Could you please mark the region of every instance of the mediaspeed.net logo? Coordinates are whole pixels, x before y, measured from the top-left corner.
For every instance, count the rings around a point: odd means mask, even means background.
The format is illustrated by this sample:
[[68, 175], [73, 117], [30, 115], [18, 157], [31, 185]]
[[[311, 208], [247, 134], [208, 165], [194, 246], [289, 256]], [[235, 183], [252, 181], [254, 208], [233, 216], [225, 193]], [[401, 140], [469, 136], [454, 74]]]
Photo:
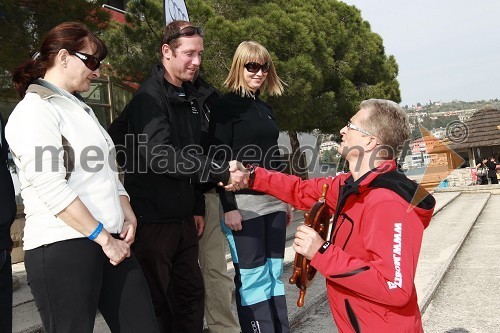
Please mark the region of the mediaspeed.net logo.
[[[469, 131], [465, 123], [458, 121], [453, 121], [448, 124], [446, 128], [446, 134], [445, 139], [439, 139], [423, 126], [419, 126], [423, 137], [427, 153], [431, 156], [429, 164], [428, 164], [420, 181], [420, 185], [412, 200], [409, 210], [413, 209], [416, 206], [427, 196], [429, 192], [435, 190], [441, 181], [447, 178], [451, 173], [462, 165], [465, 160], [448, 145], [453, 144], [463, 143], [468, 137]], [[427, 184], [436, 184], [429, 188]]]

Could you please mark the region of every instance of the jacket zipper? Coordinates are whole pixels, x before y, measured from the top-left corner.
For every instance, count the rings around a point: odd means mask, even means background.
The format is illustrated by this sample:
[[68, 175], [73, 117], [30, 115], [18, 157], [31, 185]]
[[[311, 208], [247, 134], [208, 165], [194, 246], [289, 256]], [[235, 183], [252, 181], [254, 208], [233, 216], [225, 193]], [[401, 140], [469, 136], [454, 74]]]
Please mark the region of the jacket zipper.
[[339, 274], [334, 275], [330, 275], [330, 278], [340, 278], [349, 277], [368, 270], [371, 268], [368, 266], [364, 266], [362, 267], [357, 269], [350, 272]]
[[350, 304], [348, 299], [344, 299], [347, 314], [350, 322], [353, 328], [356, 333], [360, 333], [361, 332], [357, 318]]
[[256, 97], [254, 95], [253, 100], [255, 101], [253, 101], [258, 112], [261, 118], [263, 118], [263, 116], [260, 109], [259, 105], [258, 105]]

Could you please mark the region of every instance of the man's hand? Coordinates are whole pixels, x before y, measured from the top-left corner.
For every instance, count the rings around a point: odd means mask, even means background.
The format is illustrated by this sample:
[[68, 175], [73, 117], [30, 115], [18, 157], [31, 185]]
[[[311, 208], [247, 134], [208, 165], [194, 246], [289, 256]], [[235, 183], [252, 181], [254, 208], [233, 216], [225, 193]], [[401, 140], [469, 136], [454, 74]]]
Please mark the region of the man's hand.
[[224, 215], [224, 219], [225, 224], [230, 230], [237, 231], [242, 230], [242, 219], [241, 215], [238, 210], [234, 210], [232, 211], [226, 212]]
[[194, 219], [194, 220], [198, 233], [198, 237], [202, 237], [201, 236], [203, 233], [206, 223], [203, 216], [196, 216], [195, 214]]
[[225, 187], [226, 191], [237, 191], [248, 187], [250, 173], [243, 165], [241, 162], [234, 160], [229, 162], [230, 177]]
[[298, 253], [302, 255], [306, 258], [310, 260], [319, 249], [323, 245], [325, 241], [321, 237], [314, 229], [305, 225], [300, 225], [297, 229], [293, 245], [294, 250]]

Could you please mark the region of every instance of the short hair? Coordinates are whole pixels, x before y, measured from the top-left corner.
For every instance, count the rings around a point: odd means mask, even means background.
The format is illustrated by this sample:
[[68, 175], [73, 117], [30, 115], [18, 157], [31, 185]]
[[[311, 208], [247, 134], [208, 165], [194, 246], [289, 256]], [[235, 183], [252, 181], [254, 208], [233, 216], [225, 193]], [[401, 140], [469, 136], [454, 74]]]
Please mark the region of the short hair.
[[377, 136], [381, 142], [380, 143], [388, 148], [388, 158], [393, 159], [397, 158], [403, 147], [406, 140], [410, 138], [411, 132], [408, 117], [405, 111], [396, 103], [390, 100], [378, 99], [368, 99], [370, 100], [365, 100], [360, 103], [360, 109], [369, 109], [369, 117], [363, 121], [363, 124], [367, 130]]
[[192, 24], [191, 22], [182, 20], [175, 20], [171, 22], [163, 29], [162, 42], [162, 43], [160, 47], [160, 55], [162, 56], [161, 52], [163, 52], [161, 50], [164, 44], [166, 44], [171, 48], [175, 55], [175, 51], [179, 46], [181, 42], [179, 37], [172, 40], [168, 43], [168, 45], [167, 42], [171, 37], [177, 33], [179, 33], [181, 29], [187, 26], [191, 26]]
[[245, 41], [240, 43], [235, 52], [230, 71], [224, 83], [227, 88], [231, 91], [239, 94], [242, 96], [250, 96], [252, 93], [244, 78], [244, 65], [249, 62], [269, 63], [270, 67], [267, 76], [259, 90], [263, 93], [267, 92], [271, 95], [281, 95], [284, 90], [283, 83], [277, 74], [270, 54], [266, 48], [257, 42], [253, 41]]
[[37, 51], [33, 52], [32, 58], [12, 71], [13, 76], [12, 80], [15, 88], [23, 98], [29, 85], [39, 78], [44, 76], [47, 70], [53, 67], [56, 56], [61, 49], [65, 49], [69, 51], [80, 51], [88, 45], [94, 50], [94, 56], [102, 61], [107, 55], [107, 48], [103, 41], [87, 28], [84, 24], [77, 22], [64, 22], [51, 29], [44, 37], [40, 47]]

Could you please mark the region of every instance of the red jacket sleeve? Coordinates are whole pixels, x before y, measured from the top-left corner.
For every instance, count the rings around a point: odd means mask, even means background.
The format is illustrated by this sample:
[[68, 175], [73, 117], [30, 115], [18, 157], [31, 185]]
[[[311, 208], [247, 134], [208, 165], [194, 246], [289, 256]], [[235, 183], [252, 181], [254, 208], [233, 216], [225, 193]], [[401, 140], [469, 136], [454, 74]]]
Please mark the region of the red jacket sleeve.
[[375, 203], [364, 211], [360, 223], [362, 223], [357, 244], [365, 249], [356, 251], [365, 258], [360, 258], [346, 252], [336, 245], [332, 245], [322, 254], [317, 252], [312, 259], [311, 264], [324, 276], [329, 280], [363, 297], [379, 303], [397, 307], [405, 306], [412, 297], [414, 286], [414, 280], [424, 227], [417, 215], [414, 211], [407, 212], [408, 205], [392, 200]]
[[309, 180], [303, 180], [297, 176], [289, 175], [278, 172], [268, 170], [258, 167], [255, 170], [255, 177], [252, 185], [252, 189], [272, 195], [283, 201], [291, 204], [296, 208], [300, 210], [309, 210], [318, 200], [321, 197], [323, 184], [328, 184], [329, 186], [326, 198], [326, 203], [329, 208], [331, 214], [333, 214], [337, 202], [339, 185], [339, 177], [320, 178], [316, 178]]

